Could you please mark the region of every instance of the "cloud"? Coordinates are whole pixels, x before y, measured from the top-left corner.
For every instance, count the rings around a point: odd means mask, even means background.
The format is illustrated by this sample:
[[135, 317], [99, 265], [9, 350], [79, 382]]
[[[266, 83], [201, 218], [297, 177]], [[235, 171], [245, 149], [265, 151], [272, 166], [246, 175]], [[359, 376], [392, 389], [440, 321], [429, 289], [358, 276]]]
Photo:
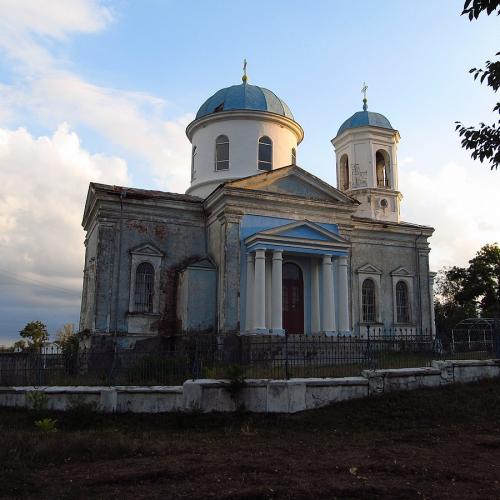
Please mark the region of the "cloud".
[[444, 266], [459, 265], [463, 267], [485, 243], [500, 242], [500, 218], [496, 215], [498, 211], [499, 177], [497, 173], [491, 171], [483, 165], [472, 163], [466, 167], [451, 162], [436, 169], [431, 177], [415, 170], [399, 170], [399, 187], [404, 196], [401, 209], [403, 220], [433, 226], [436, 230], [430, 241], [432, 250], [430, 256], [432, 268], [436, 270]]
[[14, 130], [0, 129], [0, 311], [3, 318], [15, 311], [18, 317], [24, 316], [30, 321], [30, 308], [43, 307], [57, 316], [59, 308], [72, 310], [73, 317], [77, 314], [79, 307], [84, 251], [84, 233], [80, 223], [89, 181], [94, 181], [113, 184], [126, 185], [131, 182], [126, 162], [121, 158], [99, 154], [92, 154], [83, 148], [78, 135], [63, 122], [50, 137], [45, 136], [34, 138], [24, 127]]
[[14, 83], [0, 85], [3, 97], [0, 107], [0, 118], [13, 120], [13, 116], [33, 116], [50, 130], [62, 121], [68, 122], [76, 129], [82, 125], [89, 128], [133, 156], [137, 163], [136, 167], [146, 177], [152, 177], [157, 187], [172, 191], [185, 191], [189, 181], [189, 156], [190, 146], [184, 132], [186, 125], [195, 117], [191, 114], [183, 114], [168, 120], [163, 117], [167, 104], [165, 100], [140, 91], [123, 90], [106, 87], [87, 81], [67, 68], [67, 62], [60, 52], [70, 35], [78, 33], [94, 33], [106, 28], [113, 19], [110, 9], [97, 0], [52, 0], [48, 2], [37, 2], [18, 0], [4, 0], [0, 5], [0, 49], [15, 65]]

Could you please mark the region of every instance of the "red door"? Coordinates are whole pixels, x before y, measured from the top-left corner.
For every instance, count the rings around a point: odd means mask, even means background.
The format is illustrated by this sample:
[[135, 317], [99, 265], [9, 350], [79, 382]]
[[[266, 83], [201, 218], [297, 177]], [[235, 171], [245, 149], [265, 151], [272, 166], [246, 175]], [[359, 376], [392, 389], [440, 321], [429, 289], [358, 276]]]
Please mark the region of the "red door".
[[299, 266], [293, 263], [283, 263], [283, 294], [282, 298], [283, 302], [283, 328], [290, 334], [304, 334], [304, 300], [303, 279], [302, 272]]

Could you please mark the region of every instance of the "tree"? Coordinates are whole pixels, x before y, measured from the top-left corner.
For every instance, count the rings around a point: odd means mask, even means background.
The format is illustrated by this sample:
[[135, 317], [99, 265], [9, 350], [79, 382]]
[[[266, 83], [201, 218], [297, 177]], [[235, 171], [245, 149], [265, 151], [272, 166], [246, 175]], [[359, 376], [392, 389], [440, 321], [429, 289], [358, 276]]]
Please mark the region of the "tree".
[[28, 347], [37, 349], [41, 348], [44, 342], [48, 341], [49, 338], [46, 325], [40, 321], [30, 321], [19, 333], [22, 338], [27, 339], [28, 343]]
[[[460, 122], [456, 122], [456, 129], [462, 139], [461, 142], [462, 147], [472, 151], [471, 156], [474, 159], [479, 159], [481, 163], [485, 160], [489, 161], [492, 170], [497, 169], [500, 163], [500, 118], [497, 123], [490, 125], [484, 123], [480, 123], [479, 128], [471, 127], [466, 127]], [[496, 93], [500, 86], [500, 60], [494, 61], [487, 60], [485, 69], [472, 68], [469, 72], [474, 75], [474, 80], [479, 78], [481, 83], [485, 81]], [[470, 21], [478, 18], [480, 14], [484, 12], [488, 15], [495, 11], [500, 15], [500, 0], [466, 0], [462, 14], [468, 15]], [[500, 102], [497, 102], [492, 111], [500, 113]], [[500, 56], [500, 51], [494, 55]]]
[[500, 317], [500, 247], [495, 243], [483, 246], [469, 262], [469, 266], [465, 269], [457, 266], [442, 270], [438, 273], [437, 286], [438, 297], [435, 309], [436, 327], [439, 332], [448, 333], [460, 321], [468, 317]]
[[75, 337], [74, 324], [70, 323], [65, 323], [56, 333], [56, 342], [59, 346], [63, 347], [67, 344], [72, 342], [73, 338]]

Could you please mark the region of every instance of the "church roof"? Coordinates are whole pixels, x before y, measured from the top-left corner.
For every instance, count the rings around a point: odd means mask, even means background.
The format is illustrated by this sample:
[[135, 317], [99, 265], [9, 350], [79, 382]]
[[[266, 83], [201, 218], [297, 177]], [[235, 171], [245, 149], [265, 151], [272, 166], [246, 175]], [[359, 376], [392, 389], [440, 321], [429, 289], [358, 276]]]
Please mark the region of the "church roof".
[[389, 129], [394, 130], [388, 119], [383, 115], [379, 113], [364, 110], [355, 113], [342, 124], [337, 133], [337, 136], [341, 134], [345, 131], [349, 129], [367, 126], [371, 126]]
[[236, 110], [250, 110], [270, 112], [284, 116], [293, 120], [293, 115], [288, 105], [271, 91], [265, 88], [249, 84], [245, 82], [239, 85], [235, 85], [222, 89], [218, 91], [205, 101], [196, 114], [196, 119], [215, 113], [223, 111]]

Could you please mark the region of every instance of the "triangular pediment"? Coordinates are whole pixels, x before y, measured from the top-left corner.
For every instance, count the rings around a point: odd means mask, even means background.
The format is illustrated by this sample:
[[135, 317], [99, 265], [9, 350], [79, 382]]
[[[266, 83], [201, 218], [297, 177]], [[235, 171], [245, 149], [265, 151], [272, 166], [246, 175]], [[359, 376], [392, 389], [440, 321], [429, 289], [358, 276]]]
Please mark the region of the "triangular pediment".
[[289, 195], [310, 199], [326, 201], [336, 203], [357, 204], [357, 202], [337, 189], [301, 168], [295, 165], [292, 165], [267, 172], [244, 178], [231, 181], [224, 185], [229, 187]]
[[412, 274], [409, 270], [402, 266], [400, 266], [394, 270], [390, 273], [392, 277], [393, 276], [404, 276], [409, 277], [413, 276], [413, 272]]
[[383, 273], [380, 269], [373, 265], [368, 263], [364, 265], [357, 269], [357, 273], [360, 274], [376, 274], [380, 275]]
[[130, 250], [131, 255], [132, 254], [147, 255], [152, 256], [163, 257], [164, 253], [162, 252], [152, 244], [146, 243], [148, 244], [143, 244]]
[[263, 231], [257, 234], [285, 238], [291, 238], [339, 243], [349, 244], [348, 240], [331, 231], [330, 231], [315, 223], [306, 220], [292, 223]]

